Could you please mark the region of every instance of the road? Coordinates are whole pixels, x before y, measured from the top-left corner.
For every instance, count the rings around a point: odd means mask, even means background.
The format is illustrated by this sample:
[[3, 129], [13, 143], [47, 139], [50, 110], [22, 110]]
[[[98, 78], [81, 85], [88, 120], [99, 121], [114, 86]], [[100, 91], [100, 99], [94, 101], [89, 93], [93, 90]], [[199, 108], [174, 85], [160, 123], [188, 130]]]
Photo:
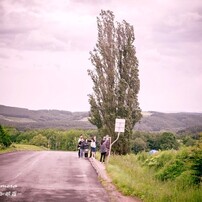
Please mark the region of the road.
[[108, 194], [99, 182], [97, 175], [95, 171], [88, 160], [84, 159], [79, 159], [76, 152], [45, 151], [38, 152], [15, 152], [0, 155], [0, 201], [30, 202], [56, 202], [54, 201], [61, 202], [109, 202]]

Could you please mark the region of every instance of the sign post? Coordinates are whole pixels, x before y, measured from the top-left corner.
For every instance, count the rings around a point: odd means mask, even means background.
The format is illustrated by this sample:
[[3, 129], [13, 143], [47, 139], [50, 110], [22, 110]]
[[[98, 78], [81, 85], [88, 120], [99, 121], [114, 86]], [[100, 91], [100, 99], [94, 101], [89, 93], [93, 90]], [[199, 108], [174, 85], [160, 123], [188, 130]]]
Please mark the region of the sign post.
[[107, 159], [107, 163], [108, 163], [111, 152], [111, 149], [114, 143], [119, 139], [120, 133], [125, 131], [125, 119], [116, 119], [115, 122], [115, 132], [118, 132], [117, 138], [111, 143], [111, 136], [110, 139], [110, 145], [109, 154]]

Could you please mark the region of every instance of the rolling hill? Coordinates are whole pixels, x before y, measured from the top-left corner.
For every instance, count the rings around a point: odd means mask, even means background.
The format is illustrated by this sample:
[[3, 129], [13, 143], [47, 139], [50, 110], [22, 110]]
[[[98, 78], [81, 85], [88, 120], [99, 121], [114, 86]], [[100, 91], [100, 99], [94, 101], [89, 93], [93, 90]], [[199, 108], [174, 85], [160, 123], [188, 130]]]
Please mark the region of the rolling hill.
[[[48, 128], [71, 129], [71, 128], [78, 129], [95, 129], [96, 127], [91, 124], [88, 120], [88, 116], [89, 112], [74, 112], [58, 110], [31, 110], [23, 108], [12, 107], [0, 105], [0, 124], [15, 127], [20, 130], [35, 129]], [[152, 112], [143, 112], [143, 117], [140, 122], [135, 125], [134, 129], [141, 131], [151, 131], [155, 132], [164, 131], [171, 131], [175, 132], [179, 131], [186, 130], [186, 128], [202, 128], [202, 113], [166, 113], [156, 112], [150, 111]]]

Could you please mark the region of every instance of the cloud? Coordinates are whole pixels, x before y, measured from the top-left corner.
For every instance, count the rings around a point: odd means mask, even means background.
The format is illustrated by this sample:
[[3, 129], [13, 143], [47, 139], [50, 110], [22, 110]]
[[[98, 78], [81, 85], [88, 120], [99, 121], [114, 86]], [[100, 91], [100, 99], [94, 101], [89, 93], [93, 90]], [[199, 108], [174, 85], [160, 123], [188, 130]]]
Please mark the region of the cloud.
[[[29, 107], [26, 103], [30, 103], [31, 108], [39, 106], [46, 106], [50, 99], [52, 88], [59, 99], [55, 99], [49, 106], [51, 108], [65, 107], [66, 104], [74, 106], [76, 112], [76, 102], [79, 110], [80, 100], [85, 103], [85, 107], [88, 111], [87, 99], [86, 95], [91, 92], [92, 88], [86, 70], [92, 67], [89, 61], [89, 52], [94, 48], [97, 38], [97, 31], [96, 18], [102, 9], [107, 10], [113, 10], [116, 21], [120, 21], [125, 20], [134, 26], [136, 39], [135, 44], [139, 61], [140, 77], [141, 83], [140, 102], [143, 109], [167, 111], [171, 109], [176, 111], [181, 103], [181, 109], [200, 109], [201, 89], [202, 72], [201, 67], [202, 37], [202, 6], [200, 0], [188, 0], [180, 1], [156, 0], [152, 1], [142, 0], [125, 0], [127, 1], [105, 0], [30, 0], [0, 0], [0, 48], [1, 76], [5, 77], [1, 82], [0, 91], [8, 92], [12, 92], [13, 96], [8, 94], [4, 99], [4, 103], [17, 103], [17, 95], [21, 88], [26, 92], [21, 100], [18, 100], [18, 105]], [[34, 91], [34, 95], [43, 98], [35, 103], [30, 92], [30, 88]], [[37, 78], [38, 84], [32, 85], [35, 81], [33, 75]], [[52, 83], [56, 74], [57, 76], [56, 82]], [[71, 92], [72, 86], [75, 86], [75, 90]], [[80, 93], [83, 98], [78, 98]], [[78, 85], [81, 81], [83, 85]], [[43, 86], [42, 91], [39, 86]], [[12, 78], [13, 83], [9, 82]], [[22, 78], [23, 82], [19, 82]]]
[[75, 10], [66, 11], [65, 7], [58, 7], [55, 1], [48, 2], [48, 6], [43, 3], [39, 4], [33, 3], [34, 8], [28, 7], [27, 1], [19, 1], [17, 4], [15, 0], [16, 10], [13, 10], [11, 6], [8, 2], [4, 1], [4, 3], [0, 6], [3, 11], [1, 15], [0, 30], [0, 38], [1, 40], [0, 47], [11, 47], [16, 49], [27, 50], [58, 50], [62, 51], [67, 50], [76, 50], [83, 49], [89, 47], [87, 42], [90, 32], [90, 28], [96, 24], [94, 19], [89, 15], [83, 14], [78, 16]]

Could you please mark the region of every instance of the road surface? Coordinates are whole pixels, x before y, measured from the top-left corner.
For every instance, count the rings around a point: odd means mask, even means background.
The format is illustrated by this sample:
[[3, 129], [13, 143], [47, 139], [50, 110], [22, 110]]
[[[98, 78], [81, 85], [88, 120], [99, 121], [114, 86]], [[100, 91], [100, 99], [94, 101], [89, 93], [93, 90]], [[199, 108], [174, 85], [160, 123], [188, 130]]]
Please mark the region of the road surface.
[[79, 159], [76, 152], [43, 151], [38, 152], [15, 152], [0, 155], [0, 202], [6, 201], [31, 202], [69, 202], [109, 202], [108, 194], [107, 193], [98, 180], [97, 174], [87, 159]]

